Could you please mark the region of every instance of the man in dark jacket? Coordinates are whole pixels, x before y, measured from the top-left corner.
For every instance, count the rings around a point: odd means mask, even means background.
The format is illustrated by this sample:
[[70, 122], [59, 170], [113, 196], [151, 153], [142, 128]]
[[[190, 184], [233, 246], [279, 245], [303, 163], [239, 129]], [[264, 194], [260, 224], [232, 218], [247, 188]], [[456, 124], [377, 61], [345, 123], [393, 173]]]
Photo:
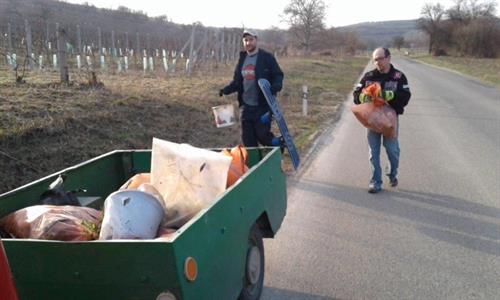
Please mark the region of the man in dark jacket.
[[240, 109], [240, 116], [242, 127], [242, 138], [243, 144], [247, 147], [256, 147], [259, 143], [265, 146], [281, 146], [281, 139], [277, 137], [271, 132], [270, 109], [264, 96], [257, 83], [258, 79], [265, 78], [270, 82], [272, 94], [276, 95], [282, 88], [283, 79], [284, 75], [274, 56], [270, 53], [262, 49], [258, 48], [257, 36], [250, 31], [245, 30], [242, 37], [243, 41], [244, 51], [240, 52], [240, 57], [235, 69], [233, 79], [229, 84], [219, 91], [220, 96], [237, 92]]
[[[390, 51], [386, 48], [376, 48], [373, 53], [373, 60], [376, 67], [375, 69], [366, 73], [354, 90], [353, 97], [354, 103], [358, 104], [371, 101], [370, 97], [362, 92], [364, 88], [374, 83], [380, 84], [382, 91], [381, 97], [395, 110], [398, 116], [404, 113], [404, 107], [408, 104], [411, 94], [406, 76], [400, 71], [394, 68], [390, 61]], [[368, 129], [367, 135], [370, 154], [370, 161], [372, 172], [372, 177], [370, 181], [368, 191], [375, 194], [381, 190], [382, 182], [382, 173], [380, 163], [380, 159], [381, 139], [386, 150], [390, 164], [390, 171], [386, 174], [389, 178], [391, 187], [395, 187], [398, 183], [397, 174], [400, 151], [397, 134], [395, 138], [387, 138], [378, 133]], [[399, 117], [398, 119], [397, 132], [399, 129]]]

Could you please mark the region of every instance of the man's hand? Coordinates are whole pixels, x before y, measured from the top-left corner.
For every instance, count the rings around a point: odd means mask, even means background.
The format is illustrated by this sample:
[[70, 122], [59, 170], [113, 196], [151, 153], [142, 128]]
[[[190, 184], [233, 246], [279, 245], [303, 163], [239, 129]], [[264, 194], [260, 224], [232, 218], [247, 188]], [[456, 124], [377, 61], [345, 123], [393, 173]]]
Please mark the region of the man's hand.
[[386, 101], [390, 101], [394, 99], [394, 92], [390, 90], [383, 90], [382, 92], [382, 96]]
[[368, 95], [362, 92], [361, 94], [360, 92], [359, 99], [360, 103], [364, 103], [371, 102], [371, 97]]
[[364, 103], [372, 101], [376, 106], [380, 106], [385, 105], [386, 101], [390, 101], [394, 99], [394, 92], [390, 90], [381, 90], [381, 85], [377, 82], [376, 82], [368, 86], [363, 89], [359, 97], [359, 102]]
[[270, 112], [266, 112], [268, 113], [263, 114], [260, 118], [261, 123], [266, 124], [270, 122], [271, 121], [271, 117], [272, 117]]
[[225, 90], [221, 89], [219, 91], [219, 97], [222, 97], [224, 95], [224, 91]]

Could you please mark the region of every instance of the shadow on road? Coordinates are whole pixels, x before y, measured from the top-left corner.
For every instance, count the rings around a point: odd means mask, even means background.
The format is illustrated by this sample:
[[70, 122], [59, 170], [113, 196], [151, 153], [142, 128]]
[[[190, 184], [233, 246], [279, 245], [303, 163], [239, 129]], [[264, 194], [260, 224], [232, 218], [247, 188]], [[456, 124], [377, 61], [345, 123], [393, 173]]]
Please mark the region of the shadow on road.
[[424, 234], [434, 239], [490, 254], [500, 256], [500, 222], [491, 222], [484, 217], [491, 218], [496, 221], [500, 221], [500, 209], [475, 203], [462, 199], [450, 196], [395, 189], [385, 190], [378, 194], [372, 195], [367, 193], [365, 189], [350, 186], [334, 185], [319, 181], [304, 179], [293, 184], [296, 188], [325, 196], [335, 201], [341, 201], [356, 206], [365, 208], [406, 219], [418, 225], [418, 229]]
[[329, 297], [310, 294], [300, 292], [281, 289], [269, 287], [265, 287], [262, 294], [261, 299], [264, 300], [277, 300], [281, 299], [292, 300], [338, 300], [337, 298], [333, 298]]

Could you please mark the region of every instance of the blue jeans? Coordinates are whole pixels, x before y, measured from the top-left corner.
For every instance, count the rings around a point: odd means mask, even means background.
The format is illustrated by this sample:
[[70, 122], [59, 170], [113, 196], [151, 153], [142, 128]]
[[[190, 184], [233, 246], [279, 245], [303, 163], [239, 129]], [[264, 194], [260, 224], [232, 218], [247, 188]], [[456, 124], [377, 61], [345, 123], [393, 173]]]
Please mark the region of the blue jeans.
[[372, 173], [372, 177], [370, 182], [374, 184], [379, 187], [382, 185], [382, 170], [380, 164], [380, 157], [381, 141], [383, 141], [383, 145], [386, 151], [390, 165], [390, 172], [387, 174], [391, 180], [397, 178], [397, 171], [399, 164], [400, 149], [399, 146], [398, 137], [397, 139], [399, 128], [399, 120], [396, 129], [397, 134], [395, 138], [386, 138], [381, 134], [368, 129], [367, 136], [369, 148], [369, 158], [371, 166]]

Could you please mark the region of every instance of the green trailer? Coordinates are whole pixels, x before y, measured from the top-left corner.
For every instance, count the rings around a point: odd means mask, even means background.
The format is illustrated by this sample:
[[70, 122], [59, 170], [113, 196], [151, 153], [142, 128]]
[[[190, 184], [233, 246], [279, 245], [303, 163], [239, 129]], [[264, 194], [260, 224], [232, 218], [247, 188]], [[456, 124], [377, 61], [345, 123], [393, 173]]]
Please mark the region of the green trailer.
[[[282, 159], [279, 148], [250, 148], [249, 153], [249, 170], [238, 183], [227, 189], [213, 205], [201, 211], [178, 230], [170, 240], [122, 240], [75, 242], [52, 241], [29, 239], [2, 239], [20, 299], [164, 299], [259, 299], [263, 287], [264, 259], [263, 238], [273, 238], [280, 226], [286, 213], [286, 178], [281, 166]], [[121, 186], [126, 180], [135, 174], [150, 171], [151, 150], [116, 150], [53, 174], [1, 195], [0, 200], [0, 217], [22, 208], [38, 204], [40, 196], [59, 175], [65, 174], [65, 189], [86, 189], [85, 193], [76, 194], [83, 205], [100, 209], [106, 197]]]

